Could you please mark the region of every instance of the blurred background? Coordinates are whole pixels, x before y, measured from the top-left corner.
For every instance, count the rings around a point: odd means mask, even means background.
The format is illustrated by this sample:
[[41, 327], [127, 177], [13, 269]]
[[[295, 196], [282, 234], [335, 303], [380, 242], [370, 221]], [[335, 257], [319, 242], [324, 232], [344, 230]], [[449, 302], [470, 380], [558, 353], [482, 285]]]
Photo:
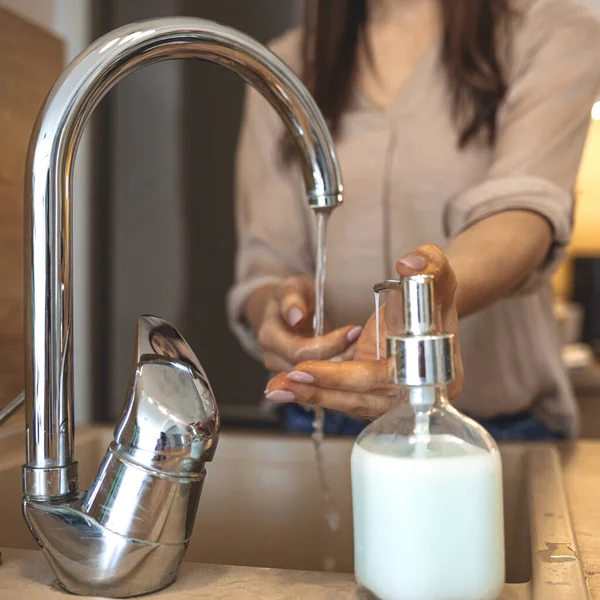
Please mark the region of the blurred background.
[[[140, 313], [156, 314], [176, 324], [196, 351], [209, 376], [226, 419], [253, 419], [266, 381], [262, 367], [246, 356], [228, 330], [224, 310], [224, 296], [232, 281], [235, 244], [232, 197], [234, 156], [245, 84], [238, 77], [217, 66], [197, 61], [175, 61], [154, 65], [131, 75], [108, 94], [97, 111], [78, 153], [75, 176], [74, 241], [77, 421], [115, 419], [120, 411], [130, 372], [135, 321]], [[218, 0], [0, 0], [0, 5], [64, 40], [67, 62], [98, 36], [121, 25], [146, 18], [179, 15], [202, 17], [226, 23], [266, 43], [298, 22], [302, 2], [273, 0]]]
[[[260, 394], [267, 378], [262, 368], [244, 354], [225, 323], [224, 298], [232, 279], [235, 244], [233, 224], [233, 163], [244, 89], [240, 79], [219, 67], [195, 61], [178, 61], [151, 66], [130, 76], [109, 93], [97, 111], [81, 145], [76, 162], [74, 220], [76, 421], [114, 420], [119, 413], [130, 372], [134, 327], [138, 314], [154, 313], [176, 324], [188, 340], [208, 372], [226, 423], [265, 426], [275, 425], [259, 409]], [[36, 39], [47, 50], [37, 64], [48, 80], [46, 90], [65, 64], [101, 34], [129, 22], [157, 16], [188, 15], [221, 21], [266, 42], [299, 22], [303, 0], [9, 0], [0, 0], [0, 53], [19, 52], [19, 36], [4, 36], [5, 30], [22, 32], [20, 39]], [[584, 413], [584, 436], [600, 435], [600, 379], [594, 355], [600, 355], [600, 149], [600, 102], [596, 107], [577, 186], [576, 226], [567, 264], [556, 274], [557, 314], [565, 340], [565, 359], [571, 368]], [[0, 405], [6, 402], [22, 388], [21, 358], [3, 368]], [[1, 77], [19, 83], [14, 63], [0, 58]], [[3, 258], [3, 270], [13, 270], [17, 279], [21, 259], [13, 253]], [[15, 295], [15, 310], [2, 316], [18, 329], [22, 322]], [[12, 110], [0, 91], [0, 107], [7, 119]], [[6, 138], [5, 148], [18, 143]], [[600, 10], [600, 0], [589, 0]], [[15, 47], [5, 47], [12, 38]]]

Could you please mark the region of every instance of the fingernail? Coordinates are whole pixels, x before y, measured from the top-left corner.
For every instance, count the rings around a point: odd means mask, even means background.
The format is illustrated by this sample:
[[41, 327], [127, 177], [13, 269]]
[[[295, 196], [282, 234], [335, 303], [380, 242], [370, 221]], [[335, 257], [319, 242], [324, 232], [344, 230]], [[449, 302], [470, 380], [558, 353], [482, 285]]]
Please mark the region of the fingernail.
[[402, 264], [412, 270], [422, 270], [427, 266], [428, 262], [425, 257], [418, 253], [410, 253], [399, 260], [398, 262]]
[[342, 360], [341, 356], [336, 356], [332, 358], [331, 357], [330, 362], [342, 362]]
[[293, 392], [281, 390], [275, 390], [266, 394], [266, 398], [274, 402], [290, 402], [295, 399], [295, 395]]
[[303, 313], [298, 307], [292, 307], [288, 313], [288, 323], [293, 327], [297, 325], [301, 321], [303, 317]]
[[352, 343], [356, 341], [360, 336], [363, 330], [363, 327], [359, 326], [358, 326], [354, 328], [347, 334], [347, 337], [348, 341]]
[[311, 384], [315, 382], [315, 378], [310, 374], [305, 372], [299, 371], [293, 371], [289, 373], [288, 372], [287, 377], [293, 381], [304, 384]]

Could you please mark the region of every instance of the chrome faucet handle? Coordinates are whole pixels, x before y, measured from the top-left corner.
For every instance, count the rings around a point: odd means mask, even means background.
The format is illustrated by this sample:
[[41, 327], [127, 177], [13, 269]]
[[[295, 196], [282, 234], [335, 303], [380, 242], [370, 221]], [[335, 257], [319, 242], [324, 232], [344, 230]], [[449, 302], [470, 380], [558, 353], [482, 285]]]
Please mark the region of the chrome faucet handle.
[[136, 327], [137, 344], [136, 349], [136, 359], [138, 363], [153, 357], [162, 357], [166, 359], [178, 360], [187, 364], [192, 368], [205, 376], [202, 366], [193, 351], [176, 328], [163, 319], [149, 315], [143, 315], [138, 320]]
[[213, 459], [219, 435], [219, 413], [210, 384], [198, 359], [180, 333], [168, 322], [154, 316], [142, 316], [137, 323], [134, 371], [121, 418], [95, 479], [87, 492], [77, 492], [62, 502], [42, 502], [29, 498], [24, 500], [24, 514], [30, 527], [62, 584], [75, 594], [127, 597], [161, 589], [173, 581], [194, 528], [196, 512], [206, 474], [205, 463]]
[[115, 441], [118, 451], [142, 466], [173, 475], [181, 475], [202, 472], [205, 461], [212, 460], [216, 446], [220, 425], [218, 408], [208, 379], [197, 357], [178, 330], [165, 320], [151, 316], [143, 316], [138, 320], [136, 333], [137, 341], [135, 370], [121, 421], [115, 429]]

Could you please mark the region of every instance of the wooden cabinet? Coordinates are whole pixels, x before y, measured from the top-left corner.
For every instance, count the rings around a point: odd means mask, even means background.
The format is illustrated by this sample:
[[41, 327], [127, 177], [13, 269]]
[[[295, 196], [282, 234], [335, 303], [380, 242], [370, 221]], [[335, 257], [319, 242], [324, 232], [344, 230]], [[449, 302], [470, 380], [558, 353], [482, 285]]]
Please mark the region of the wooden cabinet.
[[49, 90], [63, 69], [64, 50], [62, 41], [48, 32], [3, 9], [0, 9], [0, 406], [4, 405], [23, 389], [24, 369], [23, 298], [23, 201], [26, 153], [32, 128], [39, 110]]

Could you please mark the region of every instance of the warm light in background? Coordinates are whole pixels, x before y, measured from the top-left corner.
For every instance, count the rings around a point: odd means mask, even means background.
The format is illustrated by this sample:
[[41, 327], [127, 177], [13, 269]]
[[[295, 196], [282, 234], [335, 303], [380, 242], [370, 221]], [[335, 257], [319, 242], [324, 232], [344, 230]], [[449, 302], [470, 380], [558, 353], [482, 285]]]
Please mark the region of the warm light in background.
[[600, 162], [600, 99], [594, 105], [592, 112], [593, 119], [590, 126], [577, 179], [575, 193], [576, 198], [575, 215], [575, 223], [572, 241], [568, 252], [569, 258], [556, 275], [554, 279], [555, 289], [560, 296], [568, 298], [571, 291], [572, 259], [576, 256], [600, 256], [600, 170], [598, 166]]

